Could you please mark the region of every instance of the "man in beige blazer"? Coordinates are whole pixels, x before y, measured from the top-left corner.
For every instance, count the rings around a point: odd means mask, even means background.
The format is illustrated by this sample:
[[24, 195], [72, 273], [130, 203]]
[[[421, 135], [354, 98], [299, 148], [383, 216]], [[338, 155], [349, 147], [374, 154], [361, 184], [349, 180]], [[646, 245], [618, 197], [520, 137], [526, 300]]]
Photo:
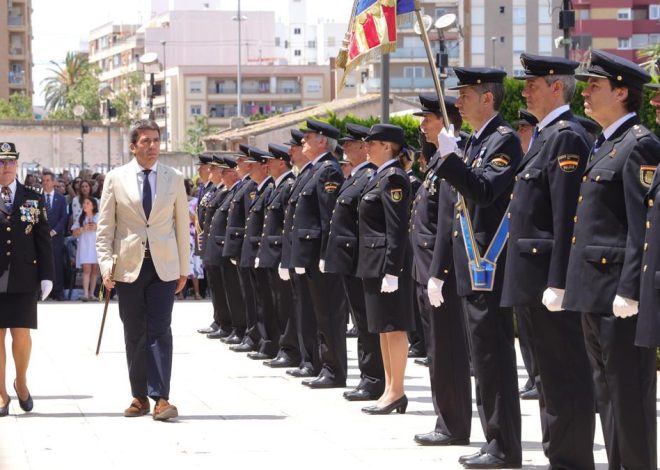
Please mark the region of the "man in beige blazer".
[[[158, 162], [160, 147], [160, 129], [154, 121], [147, 120], [136, 123], [130, 132], [130, 149], [135, 158], [128, 163], [109, 172], [106, 178], [102, 194], [97, 233], [97, 250], [100, 268], [106, 289], [117, 287], [120, 317], [123, 321], [128, 367], [133, 401], [123, 414], [127, 417], [143, 416], [151, 411], [147, 396], [155, 401], [153, 416], [154, 420], [166, 420], [178, 416], [177, 408], [169, 403], [169, 396], [172, 356], [171, 316], [175, 294], [184, 288], [188, 274], [190, 253], [188, 206], [183, 174]], [[118, 256], [114, 277], [111, 275], [113, 254]]]

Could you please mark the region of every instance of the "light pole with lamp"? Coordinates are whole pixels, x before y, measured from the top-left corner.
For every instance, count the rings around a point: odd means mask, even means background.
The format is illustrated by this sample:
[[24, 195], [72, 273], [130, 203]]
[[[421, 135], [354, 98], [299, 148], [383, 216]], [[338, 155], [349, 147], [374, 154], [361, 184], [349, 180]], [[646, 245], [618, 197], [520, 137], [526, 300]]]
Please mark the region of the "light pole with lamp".
[[492, 67], [495, 68], [496, 61], [495, 60], [495, 46], [497, 39], [497, 37], [493, 36], [492, 38], [491, 36], [492, 48]]
[[107, 120], [107, 171], [110, 171], [111, 167], [111, 118], [116, 116], [116, 111], [111, 105], [110, 97], [113, 92], [111, 85], [107, 83], [103, 83], [99, 85], [98, 92], [102, 100], [105, 100], [105, 117]]
[[155, 83], [155, 73], [160, 71], [160, 66], [158, 62], [158, 54], [154, 52], [144, 53], [139, 59], [139, 61], [143, 66], [144, 72], [150, 74], [148, 92], [147, 94], [148, 98], [148, 113], [149, 119], [154, 119], [153, 102], [154, 97], [157, 93], [157, 87]]
[[167, 106], [167, 86], [166, 75], [167, 71], [166, 62], [166, 41], [162, 39], [161, 44], [163, 47], [163, 86], [164, 106], [164, 110], [165, 146], [165, 151], [168, 152], [168, 138], [169, 140], [168, 124], [167, 113], [168, 115]]
[[88, 132], [88, 131], [84, 125], [83, 117], [85, 112], [85, 107], [80, 104], [74, 106], [73, 111], [74, 116], [80, 119], [80, 127], [81, 135], [80, 133], [81, 155], [81, 172], [85, 171], [84, 170], [84, 134]]
[[241, 81], [242, 81], [241, 74], [241, 56], [242, 34], [241, 29], [242, 31], [241, 23], [247, 20], [247, 17], [241, 15], [241, 1], [237, 0], [238, 3], [237, 16], [232, 17], [232, 20], [238, 22], [238, 43], [237, 78], [237, 117], [240, 118], [242, 117], [242, 112]]

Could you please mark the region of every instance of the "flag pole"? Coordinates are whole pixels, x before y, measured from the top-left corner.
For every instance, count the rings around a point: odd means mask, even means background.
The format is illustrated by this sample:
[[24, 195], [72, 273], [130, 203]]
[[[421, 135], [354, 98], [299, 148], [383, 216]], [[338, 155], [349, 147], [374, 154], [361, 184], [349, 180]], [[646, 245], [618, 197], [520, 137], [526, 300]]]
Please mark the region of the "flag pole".
[[448, 117], [444, 100], [444, 96], [441, 85], [437, 69], [435, 63], [429, 39], [423, 20], [419, 3], [419, 0], [415, 0], [415, 15], [420, 29], [422, 41], [423, 41], [432, 75], [434, 84], [441, 108], [445, 128], [448, 128], [450, 123]]

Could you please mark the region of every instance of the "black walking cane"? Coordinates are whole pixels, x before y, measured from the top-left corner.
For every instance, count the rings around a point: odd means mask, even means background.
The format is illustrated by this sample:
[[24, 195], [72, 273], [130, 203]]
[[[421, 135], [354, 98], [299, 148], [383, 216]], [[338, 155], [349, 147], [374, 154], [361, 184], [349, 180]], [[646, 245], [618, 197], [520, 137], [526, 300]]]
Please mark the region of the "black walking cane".
[[[111, 295], [110, 296], [111, 291], [105, 290], [105, 303], [104, 308], [101, 325], [99, 333], [97, 345], [96, 350], [96, 355], [99, 354], [104, 328], [105, 323]], [[113, 262], [111, 272], [110, 279], [113, 280], [117, 261], [117, 255], [113, 255], [112, 258]]]

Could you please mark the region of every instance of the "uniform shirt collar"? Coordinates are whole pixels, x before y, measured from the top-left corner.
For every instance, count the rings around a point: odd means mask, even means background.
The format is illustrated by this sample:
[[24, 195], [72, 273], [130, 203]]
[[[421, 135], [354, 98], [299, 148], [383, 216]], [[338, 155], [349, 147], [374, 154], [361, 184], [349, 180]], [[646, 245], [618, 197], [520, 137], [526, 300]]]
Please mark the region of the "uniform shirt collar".
[[366, 160], [355, 167], [351, 170], [351, 176], [353, 176], [362, 168], [371, 163], [367, 160]]
[[568, 104], [565, 104], [556, 108], [546, 115], [537, 125], [538, 130], [541, 131], [561, 115], [571, 110]]
[[301, 173], [308, 167], [314, 163], [311, 161], [309, 161], [301, 168], [299, 173]]
[[288, 170], [277, 178], [275, 181], [275, 187], [279, 187], [279, 186], [284, 179], [290, 174], [292, 174], [292, 170]]
[[328, 152], [324, 152], [315, 158], [312, 162], [315, 166], [326, 154], [327, 156]]
[[398, 161], [396, 158], [392, 158], [384, 163], [377, 169], [377, 173], [380, 173], [388, 167], [392, 166], [394, 164]]
[[486, 128], [498, 115], [497, 111], [496, 113], [494, 113], [492, 117], [486, 121], [483, 125], [474, 135], [474, 140], [479, 139], [481, 135]]
[[272, 181], [272, 177], [268, 176], [258, 185], [257, 190], [258, 191], [260, 192], [262, 189], [264, 187], [269, 183]]
[[613, 123], [605, 129], [604, 129], [602, 133], [606, 140], [610, 138], [618, 129], [625, 122], [630, 119], [634, 118], [637, 114], [634, 112], [630, 112]]
[[10, 193], [12, 201], [14, 200], [16, 193], [17, 184], [17, 180], [15, 178], [9, 185]]
[[[133, 160], [135, 168], [136, 168], [136, 173], [140, 173], [144, 171], [146, 169], [145, 168], [141, 166], [138, 162], [136, 158], [133, 159]], [[153, 174], [157, 173], [157, 170], [158, 162], [155, 162], [151, 169], [150, 169]]]
[[232, 190], [232, 189], [237, 186], [236, 185], [242, 181], [242, 179], [237, 180], [229, 189], [228, 187], [228, 190]]

